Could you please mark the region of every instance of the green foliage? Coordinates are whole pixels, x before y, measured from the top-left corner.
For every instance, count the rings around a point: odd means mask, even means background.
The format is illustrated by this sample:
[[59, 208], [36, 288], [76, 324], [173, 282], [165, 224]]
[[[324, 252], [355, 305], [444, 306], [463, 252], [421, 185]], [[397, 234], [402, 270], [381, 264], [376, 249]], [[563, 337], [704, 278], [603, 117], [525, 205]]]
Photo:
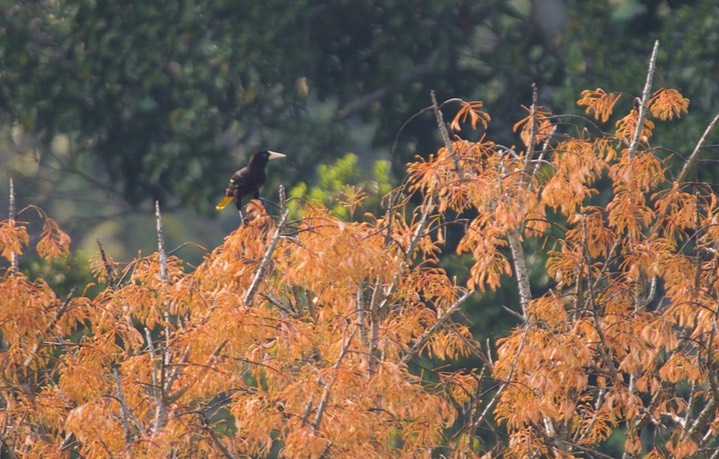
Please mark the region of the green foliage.
[[[652, 141], [674, 150], [691, 152], [694, 139], [698, 139], [719, 105], [719, 91], [715, 79], [719, 41], [719, 9], [713, 0], [679, 1], [666, 2], [627, 0], [620, 2], [574, 2], [569, 10], [572, 17], [582, 20], [570, 21], [562, 41], [566, 62], [565, 83], [557, 87], [552, 106], [555, 112], [577, 110], [573, 96], [583, 89], [601, 86], [606, 90], [630, 92], [643, 85], [649, 55], [655, 38], [661, 43], [658, 59], [658, 83], [663, 86], [676, 87], [686, 94], [691, 94], [691, 108], [686, 119], [680, 123], [666, 123]], [[601, 126], [607, 130], [610, 126]]]
[[88, 297], [94, 297], [101, 289], [94, 285], [94, 277], [90, 270], [85, 253], [76, 253], [61, 257], [57, 257], [50, 260], [44, 260], [34, 256], [24, 261], [20, 268], [30, 279], [41, 279], [45, 282], [61, 297], [65, 297], [75, 290], [78, 295], [87, 289], [85, 293]]
[[[3, 64], [0, 92], [1, 120], [7, 129], [15, 123], [38, 141], [41, 161], [94, 178], [136, 205], [150, 200], [178, 198], [184, 205], [209, 210], [208, 197], [217, 193], [217, 185], [239, 161], [226, 154], [237, 147], [243, 156], [260, 146], [277, 148], [292, 154], [300, 173], [311, 171], [315, 153], [346, 141], [345, 129], [357, 114], [400, 123], [395, 110], [416, 110], [416, 97], [426, 100], [425, 85], [404, 85], [426, 75], [453, 72], [455, 54], [439, 60], [437, 48], [450, 49], [463, 35], [457, 16], [467, 8], [460, 1], [407, 3], [402, 1], [340, 2], [319, 6], [309, 2], [168, 1], [164, 2], [89, 2], [78, 0], [33, 3], [2, 0], [0, 48]], [[58, 135], [68, 136], [71, 146], [67, 155], [58, 155], [48, 147]], [[317, 115], [313, 109], [330, 98], [335, 108], [326, 116]], [[387, 105], [377, 106], [362, 97], [379, 89]], [[429, 21], [433, 27], [418, 26]]]
[[[712, 76], [719, 42], [716, 8], [712, 0], [675, 1], [572, 2], [548, 13], [557, 18], [556, 31], [542, 15], [543, 2], [466, 1], [458, 0], [408, 2], [399, 0], [312, 2], [237, 2], [233, 1], [97, 2], [62, 0], [51, 2], [20, 2], [0, 0], [0, 56], [4, 62], [0, 76], [0, 121], [8, 131], [13, 125], [31, 135], [45, 173], [53, 181], [50, 170], [72, 171], [137, 205], [159, 199], [210, 212], [221, 182], [257, 147], [276, 148], [292, 155], [297, 178], [309, 175], [328, 155], [321, 152], [367, 149], [387, 150], [405, 121], [428, 103], [428, 90], [435, 89], [440, 98], [449, 94], [484, 100], [494, 113], [493, 133], [500, 143], [516, 143], [511, 127], [518, 117], [517, 106], [528, 101], [530, 84], [534, 80], [555, 112], [575, 111], [574, 94], [601, 81], [607, 89], [625, 91], [639, 86], [653, 38], [662, 39], [662, 80], [695, 95], [692, 122], [668, 130], [669, 146], [679, 150], [710, 117], [700, 109], [715, 107], [719, 94]], [[437, 148], [432, 116], [418, 117], [402, 129], [396, 165]], [[68, 150], [61, 154], [50, 147], [58, 135], [69, 140]], [[369, 136], [352, 136], [359, 126], [370, 127]]]
[[[392, 188], [390, 181], [390, 162], [385, 160], [376, 160], [371, 166], [371, 170], [366, 170], [359, 164], [360, 160], [358, 156], [352, 153], [348, 153], [330, 164], [321, 164], [316, 167], [317, 185], [311, 186], [304, 182], [298, 184], [290, 190], [289, 197], [300, 199], [311, 202], [320, 202], [342, 219], [349, 220], [359, 216], [353, 211], [359, 204], [364, 210], [376, 213], [381, 208], [380, 201]], [[299, 206], [295, 200], [293, 204], [295, 213]]]

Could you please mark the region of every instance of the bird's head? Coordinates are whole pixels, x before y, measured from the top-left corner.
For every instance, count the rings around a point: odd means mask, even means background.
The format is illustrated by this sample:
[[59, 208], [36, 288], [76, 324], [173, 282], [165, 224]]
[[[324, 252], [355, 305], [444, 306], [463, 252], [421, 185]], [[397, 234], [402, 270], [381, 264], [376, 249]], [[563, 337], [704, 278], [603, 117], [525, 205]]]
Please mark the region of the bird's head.
[[250, 160], [249, 165], [251, 167], [263, 167], [270, 161], [276, 159], [284, 158], [287, 156], [284, 154], [267, 150], [263, 150], [265, 151], [260, 151], [254, 154]]

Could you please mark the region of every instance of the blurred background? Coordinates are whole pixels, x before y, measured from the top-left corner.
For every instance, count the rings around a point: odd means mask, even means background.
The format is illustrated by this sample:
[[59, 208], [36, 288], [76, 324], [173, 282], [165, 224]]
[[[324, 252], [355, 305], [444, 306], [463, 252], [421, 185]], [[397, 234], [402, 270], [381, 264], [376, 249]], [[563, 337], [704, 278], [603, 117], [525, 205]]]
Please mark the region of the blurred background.
[[[691, 100], [689, 115], [675, 123], [658, 126], [652, 143], [666, 147], [666, 157], [687, 157], [719, 105], [719, 6], [715, 0], [381, 0], [278, 1], [224, 0], [107, 1], [79, 0], [0, 0], [0, 164], [3, 172], [0, 199], [7, 203], [9, 177], [14, 179], [19, 210], [30, 203], [41, 207], [73, 237], [73, 256], [52, 266], [39, 265], [29, 253], [22, 260], [22, 268], [68, 289], [88, 278], [87, 259], [97, 255], [97, 237], [116, 261], [156, 250], [153, 201], [161, 201], [169, 249], [194, 241], [177, 253], [192, 267], [240, 223], [231, 205], [221, 213], [214, 210], [229, 177], [257, 149], [284, 151], [289, 158], [270, 163], [263, 195], [275, 201], [280, 182], [293, 196], [323, 200], [346, 218], [353, 218], [340, 206], [348, 184], [367, 193], [369, 210], [378, 210], [381, 196], [404, 178], [404, 165], [416, 155], [427, 156], [441, 145], [432, 113], [411, 117], [430, 104], [430, 90], [435, 90], [440, 101], [453, 97], [483, 101], [492, 117], [488, 137], [504, 145], [520, 144], [511, 127], [527, 114], [520, 106], [531, 104], [531, 82], [538, 84], [540, 103], [556, 113], [582, 113], [575, 104], [581, 90], [597, 88], [639, 96], [644, 82], [648, 59], [655, 39], [661, 40], [655, 84], [676, 88]], [[515, 302], [511, 282], [507, 288], [482, 297], [466, 312], [477, 334], [497, 335], [514, 323], [498, 306]], [[698, 177], [713, 183], [719, 164], [706, 153]], [[464, 260], [449, 249], [442, 263], [461, 278]], [[451, 119], [457, 107], [447, 106], [444, 118]], [[0, 217], [7, 218], [7, 206], [0, 204]], [[33, 222], [31, 211], [18, 219]], [[617, 110], [629, 110], [630, 97]]]

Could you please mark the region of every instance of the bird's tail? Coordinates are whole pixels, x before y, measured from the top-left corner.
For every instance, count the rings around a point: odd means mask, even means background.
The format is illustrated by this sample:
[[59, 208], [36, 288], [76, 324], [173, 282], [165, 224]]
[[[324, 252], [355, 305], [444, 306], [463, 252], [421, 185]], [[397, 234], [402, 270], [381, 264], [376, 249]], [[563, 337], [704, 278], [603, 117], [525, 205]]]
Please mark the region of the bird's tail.
[[216, 210], [220, 210], [226, 207], [234, 198], [233, 196], [225, 196], [216, 206]]

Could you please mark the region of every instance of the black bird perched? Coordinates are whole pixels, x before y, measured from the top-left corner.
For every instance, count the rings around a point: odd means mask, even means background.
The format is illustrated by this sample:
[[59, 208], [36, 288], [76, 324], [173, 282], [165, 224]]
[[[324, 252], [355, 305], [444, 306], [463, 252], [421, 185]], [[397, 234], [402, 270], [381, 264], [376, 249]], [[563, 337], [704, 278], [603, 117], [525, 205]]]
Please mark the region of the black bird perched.
[[216, 209], [223, 209], [234, 199], [238, 211], [242, 212], [242, 199], [243, 197], [252, 195], [255, 199], [259, 199], [259, 190], [266, 180], [265, 167], [269, 161], [286, 157], [286, 155], [281, 153], [266, 150], [255, 153], [251, 158], [248, 165], [233, 174], [225, 191], [225, 197], [217, 204]]

